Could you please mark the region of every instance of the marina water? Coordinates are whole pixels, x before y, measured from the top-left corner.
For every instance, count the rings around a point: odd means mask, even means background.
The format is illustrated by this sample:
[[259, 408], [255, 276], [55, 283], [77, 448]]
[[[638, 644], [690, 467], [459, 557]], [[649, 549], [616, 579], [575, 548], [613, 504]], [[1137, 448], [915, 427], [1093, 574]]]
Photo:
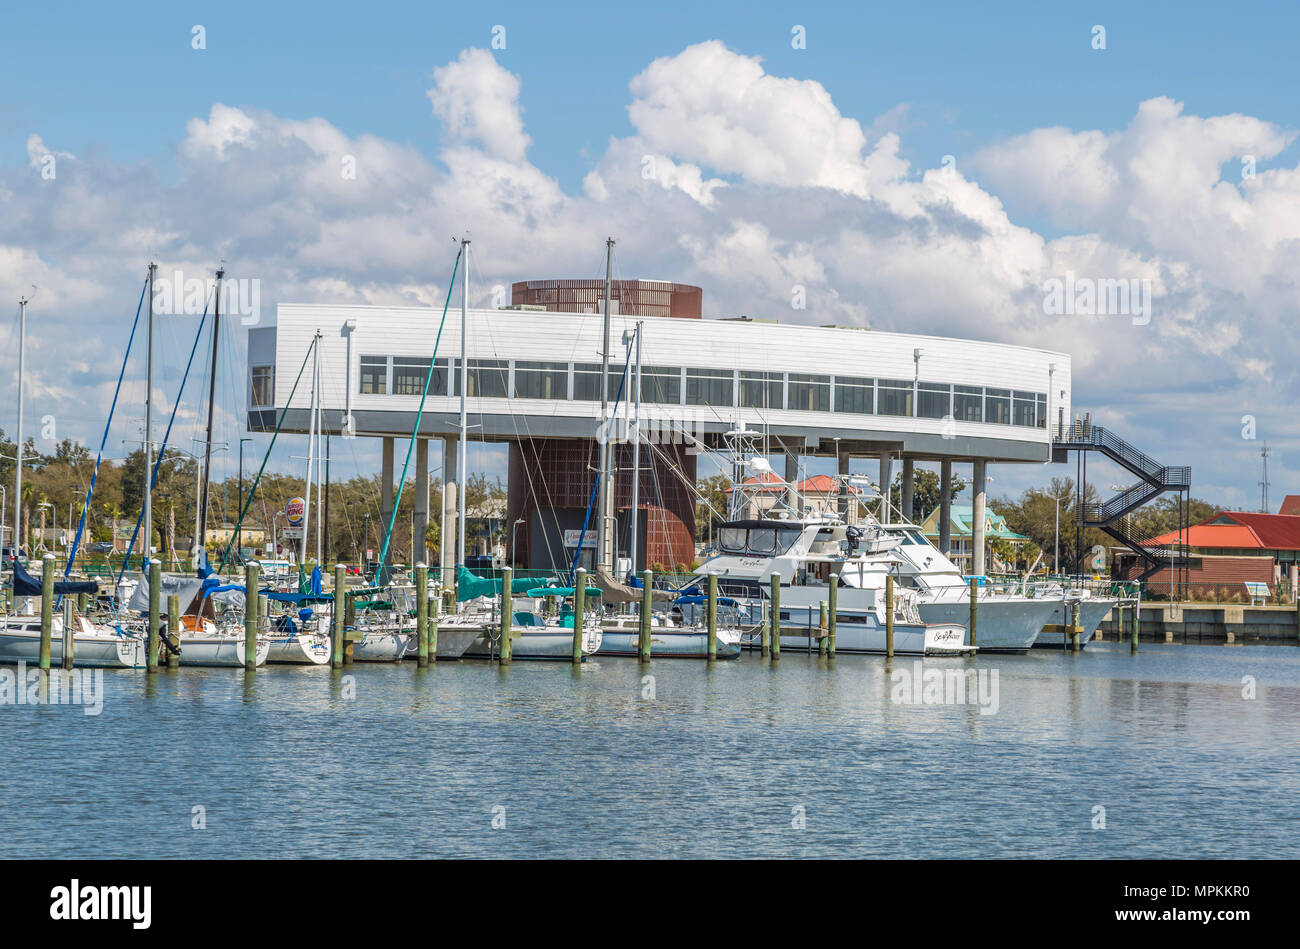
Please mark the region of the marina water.
[[[919, 857], [1300, 857], [1300, 837], [1288, 815], [1300, 790], [1294, 739], [1300, 728], [1300, 648], [1145, 645], [1136, 657], [1123, 644], [1093, 643], [1083, 654], [1036, 650], [1032, 655], [918, 660], [786, 654], [776, 666], [752, 653], [732, 662], [589, 660], [580, 669], [557, 663], [398, 665], [237, 670], [112, 671], [104, 674], [103, 714], [89, 716], [76, 706], [30, 705], [0, 707], [0, 790], [7, 804], [0, 849], [2, 857]], [[996, 669], [997, 705], [895, 703], [897, 681], [917, 670]]]

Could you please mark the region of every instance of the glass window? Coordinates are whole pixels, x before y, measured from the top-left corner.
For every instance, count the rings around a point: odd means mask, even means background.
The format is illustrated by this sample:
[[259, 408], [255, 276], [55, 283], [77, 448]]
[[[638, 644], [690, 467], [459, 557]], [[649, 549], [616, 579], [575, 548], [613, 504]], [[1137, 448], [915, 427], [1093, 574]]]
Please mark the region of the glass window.
[[874, 414], [874, 379], [837, 376], [835, 382], [835, 411], [859, 414]]
[[783, 405], [783, 374], [779, 373], [741, 371], [740, 378], [739, 402], [742, 407], [749, 407], [769, 409], [781, 409]]
[[901, 416], [912, 416], [913, 382], [902, 380], [889, 380], [883, 379], [879, 381], [878, 400], [878, 413], [882, 415]]
[[274, 366], [257, 366], [251, 368], [251, 387], [250, 404], [257, 407], [274, 405]]
[[580, 401], [600, 401], [600, 388], [601, 366], [597, 364], [574, 363], [574, 388], [573, 399]]
[[514, 396], [518, 398], [543, 399], [567, 399], [568, 389], [568, 363], [554, 363], [523, 361], [516, 361], [514, 376]]
[[[508, 363], [504, 360], [483, 360], [469, 359], [467, 369], [468, 378], [466, 392], [467, 397], [488, 398], [506, 398], [508, 393]], [[459, 371], [457, 371], [452, 394], [459, 395]], [[454, 363], [459, 370], [459, 358]]]
[[757, 528], [749, 531], [748, 550], [753, 553], [777, 553], [777, 535], [775, 530], [770, 528]]
[[[393, 360], [393, 395], [414, 395], [418, 396], [423, 394], [426, 380], [429, 374], [430, 360], [426, 358], [395, 356]], [[434, 377], [429, 386], [429, 393], [440, 394], [446, 391], [445, 384], [445, 375], [435, 371]], [[442, 388], [437, 384], [440, 377], [442, 382]]]
[[948, 384], [926, 383], [919, 383], [917, 387], [917, 416], [922, 418], [941, 419], [950, 414], [950, 388]]
[[1046, 394], [1038, 393], [1036, 398], [1037, 406], [1037, 427], [1042, 428], [1046, 428], [1047, 420], [1047, 399]]
[[733, 403], [733, 370], [722, 370], [686, 368], [686, 403], [694, 405], [719, 406], [731, 407]]
[[679, 369], [664, 367], [648, 367], [642, 366], [643, 401], [651, 403], [672, 404], [679, 404], [681, 400], [681, 375]]
[[624, 375], [624, 366], [611, 364], [609, 369], [608, 384], [608, 401], [612, 404], [617, 402], [621, 404], [635, 402], [635, 379], [636, 369], [634, 364], [628, 364], [626, 368], [626, 379]]
[[988, 388], [985, 393], [985, 422], [1000, 424], [1011, 424], [1011, 390]]
[[793, 410], [816, 411], [830, 411], [830, 377], [791, 373], [788, 378], [788, 409]]
[[981, 422], [983, 418], [983, 387], [977, 387], [957, 385], [954, 389], [954, 401], [953, 414], [956, 421]]
[[719, 544], [722, 549], [734, 551], [744, 551], [748, 532], [744, 528], [724, 527], [719, 530]]
[[1036, 393], [1016, 391], [1013, 394], [1012, 421], [1016, 426], [1034, 427], [1036, 411]]
[[387, 390], [387, 370], [388, 356], [371, 356], [361, 355], [360, 360], [360, 393], [365, 394], [385, 394]]

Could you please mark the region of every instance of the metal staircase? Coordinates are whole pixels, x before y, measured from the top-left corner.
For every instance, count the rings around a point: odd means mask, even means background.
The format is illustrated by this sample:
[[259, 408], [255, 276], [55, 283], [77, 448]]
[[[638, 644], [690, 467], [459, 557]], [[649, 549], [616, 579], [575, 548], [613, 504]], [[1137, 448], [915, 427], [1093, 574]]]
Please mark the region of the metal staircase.
[[[1078, 452], [1080, 477], [1076, 483], [1081, 502], [1078, 506], [1080, 528], [1096, 527], [1134, 552], [1144, 565], [1137, 579], [1145, 580], [1166, 567], [1170, 570], [1171, 595], [1175, 584], [1185, 587], [1191, 561], [1187, 544], [1153, 545], [1136, 536], [1132, 528], [1131, 513], [1161, 495], [1170, 491], [1179, 493], [1180, 534], [1186, 531], [1186, 507], [1182, 502], [1182, 494], [1190, 490], [1190, 468], [1185, 466], [1164, 466], [1111, 431], [1092, 425], [1087, 415], [1068, 425], [1058, 425], [1053, 435], [1053, 461], [1066, 462], [1070, 451]], [[1082, 503], [1086, 490], [1086, 468], [1085, 453], [1096, 452], [1120, 465], [1140, 479], [1136, 483], [1103, 502]]]

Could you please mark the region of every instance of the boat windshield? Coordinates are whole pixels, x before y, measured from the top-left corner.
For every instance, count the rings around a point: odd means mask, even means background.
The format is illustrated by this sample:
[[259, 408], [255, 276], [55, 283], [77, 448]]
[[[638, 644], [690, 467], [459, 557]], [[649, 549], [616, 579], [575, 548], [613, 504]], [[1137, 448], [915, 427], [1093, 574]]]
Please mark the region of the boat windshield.
[[798, 525], [764, 525], [746, 526], [732, 525], [724, 527], [719, 532], [719, 546], [725, 552], [735, 554], [770, 556], [782, 555], [791, 548], [804, 529]]

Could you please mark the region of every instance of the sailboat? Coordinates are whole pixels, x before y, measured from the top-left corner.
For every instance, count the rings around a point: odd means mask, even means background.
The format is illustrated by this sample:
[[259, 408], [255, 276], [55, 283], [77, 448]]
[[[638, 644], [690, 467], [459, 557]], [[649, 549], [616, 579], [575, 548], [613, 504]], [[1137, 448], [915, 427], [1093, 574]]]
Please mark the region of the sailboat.
[[[72, 581], [69, 577], [89, 506], [130, 351], [128, 344], [90, 486], [63, 580], [54, 582], [53, 593], [63, 602], [64, 612], [51, 618], [50, 664], [63, 664], [64, 649], [71, 647], [74, 666], [132, 668], [145, 666], [146, 654], [144, 637], [119, 625], [108, 626], [97, 624], [78, 612], [70, 597], [98, 592], [95, 581]], [[16, 458], [14, 494], [15, 512], [13, 554], [9, 557], [13, 579], [12, 592], [16, 605], [26, 604], [28, 610], [0, 617], [0, 662], [37, 662], [40, 658], [42, 631], [41, 616], [33, 610], [42, 592], [41, 583], [24, 569], [19, 559], [22, 512], [24, 366], [26, 313], [30, 297], [20, 299]], [[138, 324], [147, 283], [138, 305], [131, 338]]]

